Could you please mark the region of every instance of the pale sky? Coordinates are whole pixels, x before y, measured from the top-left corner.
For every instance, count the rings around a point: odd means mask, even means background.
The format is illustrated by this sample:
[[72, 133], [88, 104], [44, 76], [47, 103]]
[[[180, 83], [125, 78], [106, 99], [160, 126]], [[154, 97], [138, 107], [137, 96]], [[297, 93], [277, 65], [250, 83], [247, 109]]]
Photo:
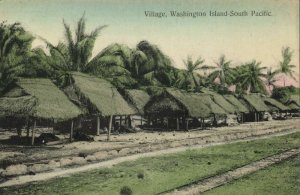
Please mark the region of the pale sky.
[[[147, 40], [151, 43], [156, 45], [174, 61], [174, 67], [184, 68], [183, 61], [189, 54], [195, 58], [199, 56], [203, 57], [207, 64], [213, 64], [222, 53], [236, 65], [255, 59], [262, 62], [263, 66], [277, 66], [281, 58], [281, 48], [286, 45], [295, 50], [292, 63], [298, 67], [294, 70], [299, 72], [299, 0], [197, 0], [187, 0], [183, 1], [175, 0], [92, 0], [0, 0], [0, 21], [6, 20], [10, 23], [18, 21], [29, 31], [36, 35], [45, 38], [54, 44], [63, 39], [63, 18], [73, 28], [80, 17], [85, 13], [88, 31], [100, 25], [109, 25], [102, 32], [96, 43], [94, 50], [94, 55], [110, 44], [115, 43], [123, 43], [133, 48], [140, 40]], [[245, 11], [249, 14], [253, 11], [270, 11], [273, 16], [242, 16], [238, 17], [222, 16], [217, 17], [209, 16], [209, 11]], [[206, 16], [194, 18], [190, 17], [170, 17], [170, 11], [206, 12]], [[146, 17], [144, 11], [166, 12], [167, 18]], [[35, 41], [33, 46], [40, 46], [42, 41]]]

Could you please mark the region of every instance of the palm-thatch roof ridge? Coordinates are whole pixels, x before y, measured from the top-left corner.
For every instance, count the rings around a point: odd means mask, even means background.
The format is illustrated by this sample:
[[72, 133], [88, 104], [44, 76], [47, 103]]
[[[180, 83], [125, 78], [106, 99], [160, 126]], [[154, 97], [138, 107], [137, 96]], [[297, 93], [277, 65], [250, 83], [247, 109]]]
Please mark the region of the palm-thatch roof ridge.
[[146, 104], [147, 104], [150, 99], [150, 97], [147, 92], [146, 92], [142, 90], [132, 89], [130, 90], [125, 90], [125, 97], [130, 103], [134, 105], [137, 110], [138, 110], [139, 114], [144, 115], [144, 108]]
[[77, 117], [82, 114], [82, 111], [72, 103], [69, 100], [65, 94], [60, 90], [48, 79], [34, 78], [35, 79], [24, 78], [20, 78], [15, 84], [15, 86], [5, 94], [4, 93], [4, 97], [0, 98], [0, 108], [2, 117], [8, 116], [15, 117], [33, 117], [45, 119], [68, 120]]
[[249, 113], [249, 111], [247, 107], [242, 103], [233, 95], [224, 95], [224, 98], [233, 105], [234, 105], [236, 109], [237, 109], [239, 113]]
[[221, 95], [215, 92], [203, 88], [202, 90], [201, 88], [201, 92], [204, 93], [212, 95], [213, 101], [226, 111], [227, 113], [232, 114], [239, 112], [239, 110], [233, 105], [229, 102]]
[[253, 112], [253, 111], [258, 112], [266, 112], [270, 111], [270, 108], [265, 104], [262, 96], [260, 95], [262, 94], [247, 94], [242, 96], [242, 100], [241, 101], [246, 103], [246, 106], [247, 104], [249, 110]]
[[[268, 106], [272, 106], [273, 108], [273, 110], [271, 109], [273, 111], [279, 110], [280, 111], [287, 111], [291, 109], [289, 108], [288, 107], [284, 105], [280, 102], [274, 99], [269, 97], [265, 97], [264, 100], [265, 104]], [[275, 106], [275, 110], [274, 109]]]
[[77, 94], [87, 101], [93, 106], [94, 111], [102, 116], [119, 115], [129, 115], [136, 114], [138, 111], [126, 102], [121, 95], [113, 85], [107, 81], [103, 79], [90, 75], [77, 72], [73, 72], [72, 75], [74, 89], [75, 89]]
[[225, 115], [226, 111], [219, 106], [215, 103], [214, 103], [209, 94], [197, 93], [190, 93], [186, 92], [176, 89], [171, 88], [167, 88], [163, 94], [157, 97], [151, 98], [150, 102], [146, 105], [145, 109], [146, 113], [156, 113], [163, 112], [163, 109], [167, 109], [181, 113], [185, 113], [187, 116], [197, 118], [206, 118], [212, 116], [213, 114], [220, 115]]

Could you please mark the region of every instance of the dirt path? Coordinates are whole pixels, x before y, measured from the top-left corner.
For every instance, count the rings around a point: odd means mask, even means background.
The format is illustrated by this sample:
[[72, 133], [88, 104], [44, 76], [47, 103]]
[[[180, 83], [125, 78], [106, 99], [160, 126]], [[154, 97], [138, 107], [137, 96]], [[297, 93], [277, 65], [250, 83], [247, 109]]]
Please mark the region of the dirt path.
[[34, 175], [27, 175], [15, 177], [11, 179], [0, 184], [0, 187], [5, 187], [18, 185], [22, 185], [28, 183], [37, 181], [41, 181], [51, 179], [57, 177], [61, 177], [77, 173], [91, 170], [101, 168], [108, 168], [112, 166], [123, 162], [136, 160], [140, 158], [147, 157], [159, 156], [159, 155], [175, 153], [185, 151], [189, 149], [197, 149], [207, 147], [232, 143], [248, 141], [262, 139], [278, 136], [280, 136], [296, 132], [299, 132], [299, 129], [292, 130], [278, 133], [276, 133], [262, 136], [258, 137], [251, 137], [240, 140], [224, 141], [225, 142], [208, 143], [197, 145], [179, 147], [144, 153], [141, 153], [128, 156], [120, 157], [114, 159], [96, 163], [84, 165], [79, 167], [75, 167], [67, 169], [58, 169], [54, 171], [41, 173]]
[[262, 169], [291, 157], [300, 154], [300, 148], [296, 149], [292, 149], [282, 153], [271, 156], [255, 162], [249, 164], [231, 171], [203, 180], [195, 184], [181, 188], [167, 194], [173, 195], [177, 195], [178, 194], [183, 195], [200, 194], [204, 192], [214, 188], [225, 184], [229, 182], [240, 178], [244, 176]]

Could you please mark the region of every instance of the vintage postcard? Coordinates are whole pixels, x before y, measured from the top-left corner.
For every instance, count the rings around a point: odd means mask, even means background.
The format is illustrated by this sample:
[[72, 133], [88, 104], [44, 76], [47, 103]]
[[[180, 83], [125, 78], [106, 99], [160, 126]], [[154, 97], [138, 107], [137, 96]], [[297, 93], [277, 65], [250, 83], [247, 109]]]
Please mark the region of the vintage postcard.
[[119, 195], [185, 194], [280, 195], [300, 195], [300, 127], [299, 38], [299, 0], [99, 0], [0, 0], [0, 194], [7, 195], [21, 194]]

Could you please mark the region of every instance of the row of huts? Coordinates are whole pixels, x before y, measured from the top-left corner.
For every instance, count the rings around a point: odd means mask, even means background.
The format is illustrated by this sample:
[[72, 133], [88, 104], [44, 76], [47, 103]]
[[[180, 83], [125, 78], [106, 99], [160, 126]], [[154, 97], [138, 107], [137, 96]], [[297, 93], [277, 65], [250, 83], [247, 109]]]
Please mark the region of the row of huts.
[[88, 125], [84, 125], [84, 119], [96, 125], [92, 128], [98, 136], [103, 129], [107, 129], [108, 140], [112, 129], [116, 130], [123, 126], [131, 127], [138, 126], [154, 129], [171, 129], [176, 130], [204, 127], [210, 125], [218, 125], [221, 123], [229, 123], [230, 119], [235, 122], [254, 121], [258, 121], [263, 119], [266, 113], [275, 113], [279, 115], [295, 112], [299, 112], [300, 108], [299, 96], [293, 96], [289, 101], [284, 104], [274, 99], [257, 94], [253, 94], [245, 95], [239, 98], [233, 95], [221, 95], [205, 89], [198, 93], [190, 93], [171, 88], [165, 88], [158, 94], [151, 96], [144, 90], [125, 90], [120, 92], [110, 83], [103, 79], [74, 71], [71, 75], [71, 80], [70, 84], [62, 89], [60, 89], [48, 79], [44, 79], [36, 78], [32, 79], [26, 78], [20, 78], [0, 99], [0, 116], [1, 122], [0, 126], [5, 127], [5, 126], [14, 127], [18, 129], [27, 128], [27, 135], [28, 137], [31, 129], [32, 143], [34, 143], [35, 131], [36, 126], [60, 124], [67, 124], [70, 131], [70, 140], [73, 136], [74, 128], [87, 128]]

